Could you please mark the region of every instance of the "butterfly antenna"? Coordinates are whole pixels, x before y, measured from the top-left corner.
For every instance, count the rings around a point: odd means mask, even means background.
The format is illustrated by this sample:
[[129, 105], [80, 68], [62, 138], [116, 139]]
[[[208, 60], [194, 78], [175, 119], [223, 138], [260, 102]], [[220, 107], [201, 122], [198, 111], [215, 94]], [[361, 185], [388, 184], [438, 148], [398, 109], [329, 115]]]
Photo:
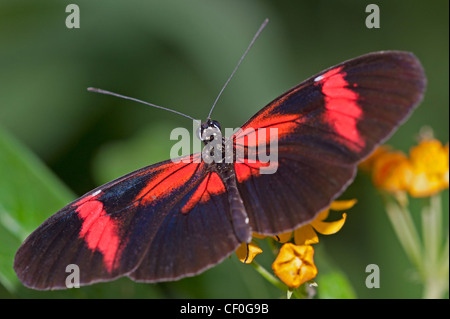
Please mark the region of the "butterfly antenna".
[[199, 120], [197, 120], [183, 113], [167, 108], [160, 106], [147, 102], [134, 98], [126, 96], [112, 92], [105, 90], [102, 89], [89, 87], [87, 90], [91, 92], [93, 92], [118, 97], [124, 99], [133, 101], [150, 106], [164, 110], [169, 111], [173, 113], [178, 114], [194, 121], [199, 122]]
[[220, 91], [210, 111], [207, 119], [210, 120], [212, 112], [219, 99], [221, 95], [240, 65], [247, 54], [269, 21], [269, 20], [270, 19], [266, 18], [254, 36], [250, 43], [248, 47], [238, 62], [236, 66], [224, 85]]

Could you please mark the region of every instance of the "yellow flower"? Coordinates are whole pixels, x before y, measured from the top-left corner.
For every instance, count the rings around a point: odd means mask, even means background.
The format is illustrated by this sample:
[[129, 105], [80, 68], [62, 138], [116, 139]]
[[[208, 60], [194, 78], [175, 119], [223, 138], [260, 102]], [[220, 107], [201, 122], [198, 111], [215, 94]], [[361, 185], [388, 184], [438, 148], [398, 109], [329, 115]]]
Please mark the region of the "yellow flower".
[[285, 243], [289, 241], [292, 237], [292, 231], [287, 232], [283, 233], [282, 233], [272, 237], [273, 238], [279, 242], [281, 243]]
[[[253, 240], [250, 244], [243, 243], [239, 246], [235, 252], [239, 260], [243, 263], [251, 263], [258, 254], [262, 253], [262, 250]], [[292, 236], [292, 232], [289, 232], [277, 235], [271, 237], [281, 243], [284, 243], [290, 240]], [[253, 233], [252, 236], [253, 238], [262, 239], [266, 238], [267, 236], [256, 233]]]
[[334, 234], [340, 230], [343, 226], [345, 222], [347, 214], [345, 213], [342, 214], [342, 218], [336, 221], [330, 222], [324, 222], [328, 217], [330, 209], [332, 210], [339, 211], [346, 210], [354, 206], [356, 202], [355, 198], [354, 200], [334, 201], [329, 208], [319, 213], [317, 217], [309, 224], [302, 226], [294, 231], [294, 240], [295, 244], [300, 245], [309, 245], [314, 244], [320, 242], [316, 232], [326, 235]]
[[[315, 220], [314, 220], [309, 224], [302, 226], [293, 232], [291, 231], [279, 234], [270, 237], [281, 243], [286, 243], [291, 239], [294, 234], [294, 242], [298, 245], [308, 245], [320, 242], [319, 241], [316, 231], [322, 234], [327, 235], [333, 234], [339, 231], [343, 226], [347, 216], [344, 212], [340, 220], [329, 222], [324, 222], [328, 217], [330, 209], [336, 211], [340, 211], [348, 209], [354, 206], [356, 202], [356, 198], [352, 200], [334, 201], [329, 208], [319, 213]], [[262, 253], [262, 249], [253, 241], [249, 244], [243, 243], [239, 246], [235, 252], [239, 260], [244, 263], [251, 263], [258, 254]], [[256, 233], [252, 233], [252, 238], [263, 239], [268, 236]]]
[[243, 263], [251, 263], [256, 256], [261, 253], [262, 253], [262, 248], [258, 247], [253, 241], [248, 244], [247, 243], [243, 243], [239, 246], [235, 252], [239, 260]]
[[432, 139], [425, 139], [420, 142], [418, 146], [411, 148], [410, 153], [410, 159], [413, 176], [409, 184], [408, 190], [412, 197], [423, 197], [430, 196], [444, 189], [449, 187], [449, 151], [448, 144], [444, 147], [439, 140]]
[[448, 142], [444, 148], [444, 150], [446, 157], [446, 163], [447, 171], [445, 175], [444, 176], [444, 183], [446, 183], [446, 188], [450, 187], [449, 186], [449, 144]]
[[378, 188], [391, 193], [404, 192], [407, 190], [412, 178], [412, 167], [406, 155], [399, 151], [395, 151], [391, 152], [386, 152], [375, 158], [372, 168], [372, 178], [374, 185]]
[[317, 269], [313, 261], [314, 250], [312, 246], [308, 245], [295, 245], [291, 243], [286, 243], [281, 248], [279, 253], [272, 266], [274, 273], [288, 286], [292, 288], [297, 288], [302, 284], [314, 278], [317, 274]]
[[449, 187], [449, 148], [448, 143], [444, 147], [441, 142], [430, 137], [422, 139], [420, 144], [410, 149], [409, 158], [403, 153], [399, 151], [391, 151], [388, 147], [382, 146], [377, 149], [369, 158], [360, 165], [360, 168], [364, 170], [371, 170], [373, 183], [378, 188], [397, 195], [405, 195], [407, 191], [412, 197], [425, 197], [430, 196], [444, 189]]

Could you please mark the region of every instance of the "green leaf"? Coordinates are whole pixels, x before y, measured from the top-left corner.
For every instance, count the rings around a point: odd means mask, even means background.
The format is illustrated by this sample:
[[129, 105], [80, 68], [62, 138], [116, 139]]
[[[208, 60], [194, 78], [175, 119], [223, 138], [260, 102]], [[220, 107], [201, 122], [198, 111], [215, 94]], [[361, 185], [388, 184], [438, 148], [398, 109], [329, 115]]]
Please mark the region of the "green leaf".
[[0, 283], [12, 294], [20, 284], [12, 268], [15, 253], [19, 246], [26, 236], [48, 217], [69, 202], [76, 196], [62, 183], [51, 172], [39, 159], [4, 130], [0, 127], [0, 243]]
[[317, 280], [318, 288], [318, 297], [321, 299], [353, 299], [357, 297], [350, 283], [347, 278], [342, 272], [338, 271], [333, 271], [320, 275]]
[[349, 280], [342, 270], [331, 260], [324, 247], [320, 247], [316, 249], [315, 258], [315, 262], [318, 268], [318, 276], [314, 280], [317, 284], [317, 297], [321, 299], [355, 299], [357, 296]]

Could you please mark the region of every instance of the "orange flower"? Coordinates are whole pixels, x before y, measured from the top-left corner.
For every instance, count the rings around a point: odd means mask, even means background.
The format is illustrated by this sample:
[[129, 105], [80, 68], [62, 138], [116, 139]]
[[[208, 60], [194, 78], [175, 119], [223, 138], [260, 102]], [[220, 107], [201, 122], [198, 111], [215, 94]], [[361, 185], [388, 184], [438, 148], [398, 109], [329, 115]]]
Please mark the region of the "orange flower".
[[366, 172], [370, 172], [372, 171], [376, 161], [378, 158], [389, 152], [391, 152], [391, 147], [387, 145], [382, 145], [378, 147], [377, 147], [365, 160], [360, 163], [359, 162], [358, 168]]
[[375, 186], [388, 192], [392, 193], [403, 192], [407, 190], [412, 177], [412, 167], [406, 155], [399, 151], [394, 151], [392, 152], [386, 152], [377, 157], [374, 162], [372, 170], [372, 179]]
[[295, 245], [291, 243], [286, 243], [281, 248], [279, 253], [272, 266], [274, 273], [288, 286], [292, 288], [297, 288], [302, 284], [314, 278], [317, 274], [317, 269], [313, 261], [314, 250], [312, 246], [308, 245]]

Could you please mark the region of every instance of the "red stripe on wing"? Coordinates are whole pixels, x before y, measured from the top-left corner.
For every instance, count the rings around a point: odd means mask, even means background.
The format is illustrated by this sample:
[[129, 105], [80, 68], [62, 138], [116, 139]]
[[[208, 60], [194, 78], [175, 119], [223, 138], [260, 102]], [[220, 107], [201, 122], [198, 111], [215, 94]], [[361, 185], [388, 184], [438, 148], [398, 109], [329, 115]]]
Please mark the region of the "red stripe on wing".
[[270, 128], [276, 128], [278, 131], [278, 138], [282, 138], [282, 137], [291, 133], [295, 128], [298, 124], [300, 117], [298, 114], [287, 114], [285, 115], [271, 115], [267, 117], [263, 115], [260, 117], [249, 123], [250, 125], [245, 126], [240, 130], [236, 133], [234, 137], [238, 144], [244, 144], [244, 139], [254, 139], [257, 141], [253, 135], [257, 135], [258, 131], [262, 130], [266, 130], [266, 137], [268, 142], [270, 134]]
[[236, 158], [235, 169], [237, 180], [241, 183], [253, 176], [259, 176], [261, 173], [261, 168], [265, 168], [278, 166], [278, 163], [270, 162], [264, 162], [260, 161], [260, 154], [264, 153], [266, 154], [278, 151], [271, 149], [273, 139], [281, 140], [293, 133], [295, 129], [302, 121], [301, 116], [297, 114], [284, 114], [272, 115], [268, 118], [263, 114], [251, 122], [236, 133], [234, 137], [235, 141]]
[[239, 183], [241, 183], [253, 176], [254, 177], [261, 175], [261, 169], [263, 168], [267, 168], [272, 165], [274, 166], [278, 166], [278, 162], [277, 161], [275, 162], [269, 163], [258, 161], [251, 161], [247, 159], [243, 159], [245, 160], [238, 160], [235, 164], [235, 169], [236, 177]]
[[260, 174], [260, 168], [263, 164], [259, 162], [250, 164], [248, 161], [244, 161], [246, 162], [236, 162], [235, 165], [235, 169], [236, 177], [239, 183], [241, 183], [246, 180], [250, 178], [252, 176], [259, 176]]
[[325, 107], [327, 110], [324, 115], [325, 120], [335, 129], [338, 134], [352, 142], [347, 145], [349, 147], [353, 149], [357, 148], [357, 150], [362, 149], [365, 145], [364, 139], [360, 135], [357, 124], [362, 115], [361, 107], [357, 104], [358, 98], [358, 94], [350, 88], [348, 83], [344, 78], [346, 73], [342, 71], [342, 66], [324, 73], [316, 84], [322, 84], [322, 92], [325, 96]]
[[109, 217], [103, 207], [103, 203], [97, 200], [99, 193], [95, 196], [91, 195], [86, 197], [73, 205], [77, 206], [76, 212], [82, 221], [82, 227], [79, 233], [79, 237], [84, 239], [89, 249], [93, 251], [97, 250], [102, 253], [104, 265], [109, 272], [113, 271], [114, 261], [118, 252], [120, 241], [117, 231], [115, 221]]
[[189, 181], [202, 164], [198, 164], [196, 161], [197, 156], [191, 156], [190, 163], [182, 162], [176, 162], [178, 163], [169, 162], [163, 166], [158, 167], [158, 171], [136, 197], [136, 204], [143, 204], [143, 205], [151, 203], [155, 199], [167, 196], [177, 189], [183, 187], [186, 182]]
[[217, 173], [213, 172], [208, 174], [198, 186], [193, 194], [186, 204], [182, 207], [181, 211], [183, 214], [187, 213], [192, 209], [199, 203], [204, 203], [210, 200], [211, 195], [217, 195], [225, 192], [226, 190], [224, 185]]

